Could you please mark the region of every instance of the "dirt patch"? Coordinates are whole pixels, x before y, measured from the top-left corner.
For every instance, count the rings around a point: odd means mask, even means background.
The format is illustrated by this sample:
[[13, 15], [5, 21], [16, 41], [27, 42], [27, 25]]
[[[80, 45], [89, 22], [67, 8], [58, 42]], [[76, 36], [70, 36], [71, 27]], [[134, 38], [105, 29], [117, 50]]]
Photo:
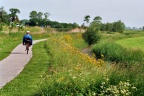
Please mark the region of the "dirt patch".
[[67, 32], [73, 33], [76, 32], [85, 32], [85, 29], [78, 28], [74, 28], [76, 29], [73, 29]]

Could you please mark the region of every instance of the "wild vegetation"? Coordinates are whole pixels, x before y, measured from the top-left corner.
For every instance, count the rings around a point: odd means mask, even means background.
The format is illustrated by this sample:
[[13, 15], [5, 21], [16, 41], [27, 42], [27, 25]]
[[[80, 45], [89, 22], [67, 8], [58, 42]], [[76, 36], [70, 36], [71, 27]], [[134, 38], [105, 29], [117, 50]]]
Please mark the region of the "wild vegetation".
[[[84, 95], [96, 96], [100, 95], [103, 96], [110, 95], [114, 96], [115, 95], [124, 96], [128, 95], [129, 96], [143, 96], [143, 88], [144, 84], [143, 79], [144, 74], [143, 69], [143, 62], [129, 62], [125, 63], [121, 62], [110, 62], [110, 60], [104, 58], [111, 57], [115, 57], [118, 51], [114, 53], [115, 55], [107, 55], [100, 53], [100, 59], [94, 59], [98, 56], [93, 53], [93, 57], [90, 57], [86, 54], [81, 53], [81, 49], [82, 49], [88, 46], [86, 42], [82, 38], [82, 33], [65, 33], [54, 33], [48, 35], [48, 40], [45, 42], [36, 44], [33, 49], [34, 55], [32, 59], [27, 65], [22, 73], [15, 79], [9, 83], [2, 89], [0, 91], [1, 96], [7, 96], [10, 94], [12, 95], [10, 96], [21, 95], [48, 96], [52, 96], [59, 95], [63, 96], [66, 95], [77, 95], [75, 96]], [[119, 49], [120, 44], [118, 47], [110, 48], [116, 45], [112, 45], [102, 40], [113, 41], [123, 39], [130, 37], [142, 36], [143, 32], [139, 32], [134, 34], [128, 32], [126, 33], [119, 33], [111, 34], [103, 33], [100, 41], [96, 43], [97, 46], [102, 45], [106, 43], [111, 47], [103, 46], [101, 47], [108, 52], [112, 53], [115, 49]], [[118, 53], [127, 59], [126, 55]], [[125, 64], [130, 65], [125, 67]], [[108, 38], [107, 35], [111, 35]], [[38, 50], [38, 46], [41, 46]], [[114, 60], [116, 61], [118, 57]], [[95, 50], [95, 47], [92, 49]]]
[[[21, 43], [22, 36], [24, 35], [26, 30], [30, 30], [32, 35], [34, 39], [45, 38], [49, 39], [47, 41], [36, 44], [33, 48], [33, 58], [29, 62], [21, 73], [15, 79], [10, 82], [0, 90], [0, 95], [3, 96], [30, 96], [80, 96], [144, 96], [144, 67], [143, 58], [144, 54], [143, 50], [143, 46], [141, 46], [143, 40], [144, 32], [142, 31], [124, 31], [125, 27], [123, 22], [119, 21], [112, 23], [103, 24], [101, 21], [103, 19], [99, 16], [94, 18], [93, 22], [91, 22], [89, 27], [85, 27], [87, 32], [83, 33], [68, 33], [64, 32], [54, 33], [49, 33], [56, 29], [50, 28], [53, 26], [57, 26], [57, 28], [73, 28], [71, 24], [60, 24], [56, 22], [51, 22], [47, 19], [49, 14], [45, 12], [45, 18], [40, 18], [43, 14], [40, 12], [32, 11], [30, 14], [31, 19], [26, 23], [34, 25], [41, 26], [42, 27], [27, 27], [18, 31], [16, 25], [18, 18], [16, 14], [21, 12], [17, 9], [10, 9], [11, 14], [8, 15], [1, 7], [0, 24], [1, 23], [0, 30], [1, 28], [0, 35], [0, 60], [1, 60], [8, 56], [14, 47]], [[92, 56], [90, 56], [81, 52], [82, 49], [89, 46], [92, 47]], [[40, 24], [45, 24], [49, 22], [53, 24], [49, 27], [44, 27]], [[88, 24], [90, 16], [86, 15], [85, 20]], [[11, 17], [12, 23], [11, 23], [5, 19]], [[11, 24], [12, 28], [7, 26]], [[131, 46], [136, 44], [136, 47]], [[64, 25], [68, 26], [70, 27], [64, 27]], [[16, 29], [16, 31], [12, 31]]]

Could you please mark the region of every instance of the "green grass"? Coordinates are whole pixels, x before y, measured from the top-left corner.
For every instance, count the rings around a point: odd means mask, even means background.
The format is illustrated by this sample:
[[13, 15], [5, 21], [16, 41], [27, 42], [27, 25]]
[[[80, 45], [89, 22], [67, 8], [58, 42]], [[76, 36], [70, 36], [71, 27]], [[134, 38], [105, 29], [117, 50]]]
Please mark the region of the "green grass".
[[31, 60], [29, 62], [25, 67], [23, 71], [22, 71], [20, 75], [19, 75], [13, 80], [0, 90], [0, 96], [30, 96], [38, 92], [39, 92], [39, 84], [42, 82], [43, 78], [43, 77], [46, 73], [48, 69], [49, 63], [49, 56], [48, 56], [46, 51], [44, 47], [44, 42], [40, 42], [40, 43], [34, 45], [33, 50], [33, 56]]
[[103, 57], [100, 55], [104, 55], [105, 60], [106, 60], [119, 63], [126, 63], [126, 65], [134, 62], [139, 62], [139, 63], [144, 61], [143, 56], [144, 58], [144, 52], [140, 50], [136, 49], [135, 50], [133, 49], [124, 47], [119, 44], [118, 44], [114, 42], [102, 42], [104, 43], [95, 44], [92, 49], [93, 50], [93, 54], [94, 52], [98, 58], [99, 58]]
[[[81, 34], [69, 34], [61, 33], [57, 34], [51, 34], [50, 38], [44, 43], [44, 42], [36, 44], [33, 49], [34, 53], [34, 56], [19, 76], [7, 85], [1, 90], [0, 91], [0, 95], [3, 96], [59, 96], [67, 96], [65, 95], [72, 96], [70, 95], [79, 96], [89, 96], [101, 94], [109, 95], [109, 93], [102, 93], [111, 87], [111, 91], [112, 89], [113, 91], [114, 87], [119, 86], [119, 82], [126, 82], [128, 79], [131, 86], [127, 90], [132, 93], [131, 94], [130, 96], [144, 96], [144, 83], [143, 79], [144, 75], [144, 64], [142, 63], [134, 63], [129, 67], [119, 66], [124, 63], [117, 64], [113, 64], [105, 62], [101, 59], [97, 60], [86, 55], [81, 53], [80, 51], [82, 48], [87, 46], [83, 39], [81, 38]], [[104, 40], [110, 41], [108, 40], [114, 41], [120, 39], [122, 39], [132, 37], [140, 37], [140, 35], [136, 34], [127, 33], [126, 35], [124, 34], [118, 34], [120, 33], [116, 34], [106, 35], [108, 37], [102, 37], [106, 39]], [[120, 51], [121, 49], [119, 46], [107, 43], [109, 44], [106, 47], [105, 45], [101, 47], [98, 43], [96, 46], [100, 46], [100, 47], [108, 52], [113, 54], [114, 49], [116, 51], [115, 52], [113, 56], [118, 55], [122, 54], [121, 53], [117, 54], [119, 48]], [[105, 85], [105, 89], [101, 87], [103, 82], [107, 82], [109, 83]], [[134, 91], [130, 89], [134, 86], [138, 89], [137, 90], [133, 92]], [[123, 58], [127, 56], [125, 55], [124, 54]], [[107, 78], [103, 79], [103, 77], [104, 76]], [[125, 84], [121, 86], [125, 87]], [[120, 96], [126, 96], [121, 94]], [[121, 90], [126, 89], [124, 88]], [[40, 48], [37, 47], [40, 46]], [[39, 50], [38, 52], [36, 51]], [[134, 55], [136, 54], [131, 54]]]
[[16, 46], [22, 42], [22, 38], [21, 40], [22, 36], [23, 35], [14, 33], [13, 35], [11, 34], [0, 34], [0, 46], [1, 44], [0, 49], [0, 60], [1, 60], [8, 56], [10, 53]]
[[139, 49], [144, 51], [144, 37], [138, 37], [134, 38], [130, 38], [118, 40], [115, 42], [123, 46], [135, 49]]
[[[11, 52], [18, 44], [22, 44], [22, 39], [25, 33], [15, 32], [17, 33], [10, 33], [8, 34], [0, 33], [0, 60], [1, 60], [8, 56]], [[33, 38], [33, 40], [45, 38], [49, 37], [49, 34], [45, 33], [40, 33], [42, 34], [31, 34]]]

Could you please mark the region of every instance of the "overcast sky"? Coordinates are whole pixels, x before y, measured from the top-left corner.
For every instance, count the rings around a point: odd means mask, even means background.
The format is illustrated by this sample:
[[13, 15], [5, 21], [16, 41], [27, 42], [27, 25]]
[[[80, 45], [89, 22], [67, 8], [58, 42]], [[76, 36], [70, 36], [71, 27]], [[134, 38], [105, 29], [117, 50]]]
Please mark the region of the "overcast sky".
[[67, 23], [73, 23], [75, 22], [79, 24], [80, 26], [83, 22], [84, 18], [84, 16], [89, 15], [90, 15], [90, 22], [92, 21], [94, 17], [98, 16], [102, 17], [102, 21], [103, 23], [110, 22], [114, 22], [120, 20], [125, 23], [126, 26], [133, 27], [143, 27], [144, 25], [144, 0], [0, 0], [0, 7], [4, 6], [5, 11], [9, 13], [9, 9], [11, 8], [15, 8], [19, 9], [21, 13], [19, 14], [18, 15], [20, 20], [25, 19], [29, 19], [29, 15], [31, 11], [44, 12], [42, 13], [49, 12], [51, 15], [49, 17], [50, 20], [55, 21]]

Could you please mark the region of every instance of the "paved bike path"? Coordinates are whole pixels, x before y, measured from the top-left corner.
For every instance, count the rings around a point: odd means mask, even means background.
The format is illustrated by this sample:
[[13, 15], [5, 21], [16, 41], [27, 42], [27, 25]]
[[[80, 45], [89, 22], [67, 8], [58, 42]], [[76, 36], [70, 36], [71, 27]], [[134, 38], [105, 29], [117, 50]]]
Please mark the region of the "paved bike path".
[[[24, 67], [29, 61], [32, 57], [32, 45], [29, 50], [29, 54], [27, 54], [25, 50], [25, 46], [21, 44], [19, 44], [10, 54], [10, 55], [1, 61], [0, 62], [0, 89], [9, 82], [13, 79], [22, 71]], [[40, 40], [34, 40], [33, 43], [34, 44], [38, 42], [46, 40], [47, 39], [42, 39]]]

